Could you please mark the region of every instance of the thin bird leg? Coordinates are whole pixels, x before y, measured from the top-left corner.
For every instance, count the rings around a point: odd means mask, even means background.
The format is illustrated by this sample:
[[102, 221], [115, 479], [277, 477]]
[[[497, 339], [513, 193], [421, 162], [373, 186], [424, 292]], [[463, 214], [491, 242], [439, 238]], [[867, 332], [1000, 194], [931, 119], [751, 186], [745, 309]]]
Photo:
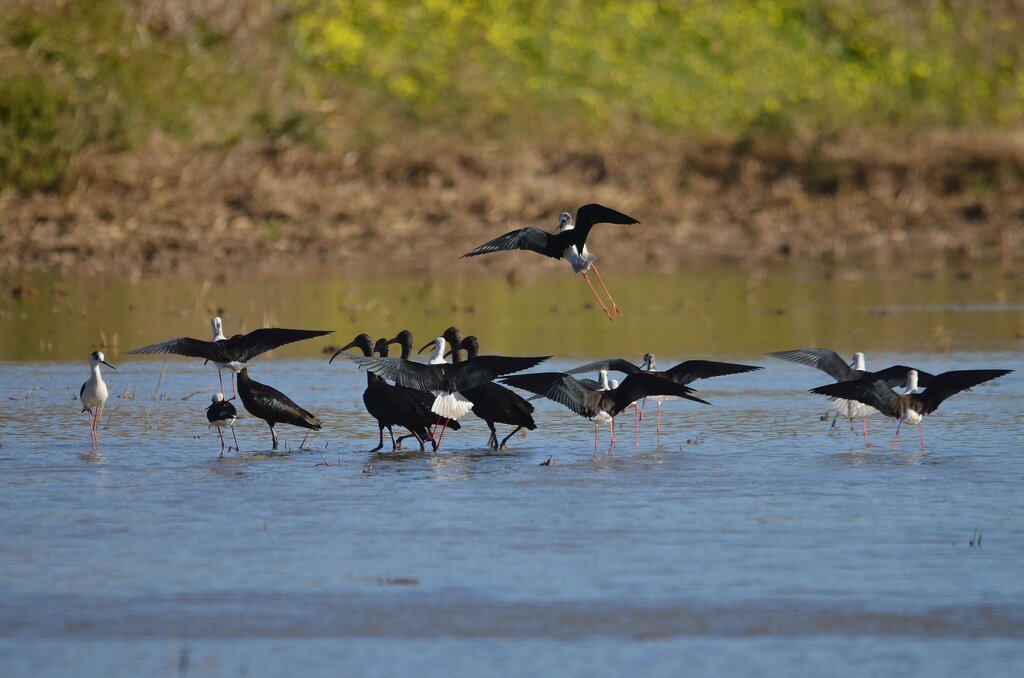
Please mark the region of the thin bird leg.
[[612, 305], [613, 310], [616, 315], [621, 316], [621, 312], [618, 307], [604, 283], [598, 270], [595, 264], [591, 263], [591, 267], [597, 276], [599, 281], [607, 296]]
[[659, 443], [660, 443], [660, 427], [661, 405], [661, 401], [657, 401], [657, 431]]
[[919, 432], [920, 443], [922, 450], [925, 446], [925, 443], [923, 435], [923, 424], [918, 424]]
[[644, 414], [644, 409], [646, 402], [646, 397], [641, 400], [641, 404], [639, 408], [639, 421], [643, 422]]
[[225, 445], [221, 429], [218, 425], [216, 428], [220, 442], [221, 448], [219, 459], [222, 459], [224, 455]]
[[[496, 449], [502, 450], [506, 449], [506, 444], [509, 439], [523, 428], [522, 426], [518, 426], [507, 436], [501, 441], [500, 445], [497, 445]], [[497, 444], [497, 438], [495, 435], [495, 440]]]
[[613, 446], [616, 444], [615, 431], [615, 421], [613, 418], [610, 424], [611, 446]]
[[639, 421], [639, 414], [640, 408], [635, 402], [633, 405], [634, 409], [634, 423], [635, 443], [635, 447], [639, 448], [639, 431], [638, 427]]
[[218, 370], [218, 375], [220, 383], [220, 393], [224, 393], [222, 371], [219, 367]]
[[854, 433], [855, 431], [854, 425], [854, 421], [853, 417], [849, 417], [849, 424], [851, 433]]
[[598, 294], [596, 290], [590, 281], [586, 273], [582, 272], [581, 274], [594, 294], [602, 308], [609, 320], [613, 320], [613, 316]]
[[395, 451], [397, 448], [396, 441], [393, 432], [392, 426], [388, 425], [390, 426], [387, 427], [392, 441], [393, 447], [392, 451]]
[[595, 459], [597, 456], [598, 445], [599, 439], [599, 426], [596, 422], [594, 425], [595, 440], [594, 449], [594, 453]]
[[868, 436], [868, 430], [867, 419], [866, 415], [863, 419], [863, 435], [866, 440]]
[[[237, 438], [233, 425], [231, 427], [232, 434], [234, 441], [235, 444], [234, 449], [236, 452], [240, 452], [240, 449], [238, 445]], [[229, 446], [228, 450], [230, 453], [231, 449], [230, 446]]]
[[443, 439], [443, 435], [446, 429], [448, 421], [448, 418], [444, 418], [442, 427], [441, 432], [437, 440], [437, 446], [435, 449], [435, 451], [440, 448], [441, 440]]
[[900, 428], [902, 424], [902, 418], [901, 418], [898, 423], [896, 433], [894, 437], [894, 441], [899, 439], [899, 436]]

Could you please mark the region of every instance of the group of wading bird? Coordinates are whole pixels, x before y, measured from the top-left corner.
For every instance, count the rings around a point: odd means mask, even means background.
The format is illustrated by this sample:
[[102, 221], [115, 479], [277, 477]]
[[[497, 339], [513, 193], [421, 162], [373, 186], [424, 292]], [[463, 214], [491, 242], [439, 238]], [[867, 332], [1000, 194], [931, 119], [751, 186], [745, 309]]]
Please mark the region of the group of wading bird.
[[[518, 373], [534, 367], [552, 356], [522, 357], [478, 355], [479, 341], [452, 327], [420, 349], [419, 354], [433, 345], [433, 354], [426, 364], [411, 360], [414, 341], [409, 330], [375, 341], [363, 333], [333, 354], [329, 363], [342, 354], [368, 372], [364, 405], [379, 426], [379, 443], [373, 453], [384, 448], [383, 430], [387, 428], [395, 451], [405, 438], [414, 437], [423, 452], [428, 441], [436, 452], [447, 429], [461, 429], [458, 420], [471, 411], [490, 427], [489, 447], [501, 450], [517, 431], [536, 428], [532, 403], [494, 380], [555, 401], [594, 423], [596, 455], [600, 425], [609, 424], [612, 446], [615, 442], [614, 417], [634, 406], [636, 443], [645, 400], [657, 400], [657, 431], [660, 440], [661, 400], [679, 398], [706, 404], [688, 385], [696, 380], [755, 371], [761, 367], [703, 360], [688, 360], [662, 372], [656, 369], [654, 354], [647, 353], [639, 366], [620, 358], [596, 361], [564, 372]], [[1005, 369], [959, 370], [935, 375], [900, 364], [874, 373], [866, 370], [863, 353], [856, 353], [850, 365], [830, 349], [808, 348], [767, 354], [774, 357], [815, 367], [837, 380], [810, 392], [833, 397], [832, 433], [840, 416], [847, 418], [853, 431], [855, 419], [863, 419], [863, 436], [867, 439], [867, 417], [876, 411], [898, 420], [896, 439], [903, 421], [918, 426], [922, 448], [924, 444], [922, 420], [950, 396], [1011, 372]], [[250, 379], [246, 363], [260, 354], [289, 343], [325, 335], [331, 331], [266, 328], [226, 338], [220, 318], [212, 318], [212, 341], [181, 337], [131, 350], [130, 354], [174, 354], [211, 361], [217, 368], [221, 386], [207, 410], [208, 423], [218, 431], [222, 451], [239, 450], [233, 427], [238, 411], [231, 402], [239, 396], [246, 411], [269, 424], [274, 450], [279, 446], [275, 424], [288, 424], [314, 430], [321, 429], [321, 421], [278, 390]], [[575, 218], [563, 211], [555, 234], [531, 227], [512, 231], [468, 252], [464, 257], [509, 250], [528, 250], [569, 262], [574, 272], [582, 275], [609, 319], [622, 315], [598, 272], [585, 240], [594, 224], [637, 224], [638, 220], [596, 203], [578, 208]], [[97, 429], [108, 391], [100, 372], [100, 364], [113, 368], [97, 350], [90, 355], [91, 376], [79, 391], [84, 412], [89, 412], [93, 446], [98, 446]], [[592, 269], [609, 300], [609, 310], [587, 275]], [[225, 399], [222, 370], [232, 372], [232, 398]], [[499, 443], [495, 423], [515, 427]], [[599, 380], [575, 379], [574, 374], [597, 372]], [[222, 431], [230, 427], [235, 445], [227, 445]], [[388, 356], [392, 343], [401, 346], [401, 357]], [[622, 383], [608, 378], [609, 371], [625, 373]], [[396, 439], [393, 430], [396, 425], [409, 433]], [[343, 353], [357, 348], [362, 355]]]

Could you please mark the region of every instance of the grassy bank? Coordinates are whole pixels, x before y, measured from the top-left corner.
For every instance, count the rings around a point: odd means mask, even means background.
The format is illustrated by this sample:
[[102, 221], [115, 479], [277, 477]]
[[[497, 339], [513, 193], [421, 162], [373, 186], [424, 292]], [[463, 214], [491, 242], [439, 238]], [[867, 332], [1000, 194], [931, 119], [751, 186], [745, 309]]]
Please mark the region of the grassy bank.
[[594, 3], [570, 0], [529, 3], [371, 0], [215, 0], [208, 2], [4, 0], [0, 43], [0, 185], [20, 191], [69, 190], [83, 150], [136, 150], [156, 133], [195, 148], [226, 148], [253, 140], [280, 149], [299, 144], [342, 150], [424, 135], [517, 142], [526, 137], [543, 142], [715, 136], [733, 138], [820, 136], [865, 129], [904, 130], [943, 127], [1003, 127], [1024, 120], [1024, 44], [1019, 39], [1024, 10], [1014, 3], [904, 3], [893, 0], [795, 0], [664, 3], [651, 0]]

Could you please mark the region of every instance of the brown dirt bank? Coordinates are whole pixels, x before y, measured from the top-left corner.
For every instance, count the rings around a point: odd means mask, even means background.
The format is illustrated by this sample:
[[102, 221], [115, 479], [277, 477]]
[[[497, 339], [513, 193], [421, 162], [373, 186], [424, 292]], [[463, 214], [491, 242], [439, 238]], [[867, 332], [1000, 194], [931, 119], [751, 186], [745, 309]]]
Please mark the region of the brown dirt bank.
[[[728, 260], [757, 264], [787, 259], [887, 265], [913, 253], [915, 258], [1017, 261], [1024, 256], [1024, 133], [942, 133], [906, 140], [861, 138], [814, 144], [697, 142], [657, 143], [589, 148], [436, 142], [383, 146], [372, 151], [322, 152], [301, 148], [281, 150], [244, 144], [229, 150], [196, 150], [158, 139], [134, 154], [92, 153], [78, 160], [76, 182], [68, 194], [0, 195], [0, 264], [6, 271], [53, 266], [136, 274], [318, 266], [356, 276], [389, 270], [439, 271], [453, 265], [459, 254], [492, 237], [526, 224], [552, 229], [559, 212], [589, 201], [606, 203], [641, 219], [641, 227], [602, 227], [593, 234], [597, 253], [664, 269], [695, 262]], [[504, 273], [516, 266], [544, 266], [542, 258], [492, 256], [458, 263], [470, 272], [489, 262]]]

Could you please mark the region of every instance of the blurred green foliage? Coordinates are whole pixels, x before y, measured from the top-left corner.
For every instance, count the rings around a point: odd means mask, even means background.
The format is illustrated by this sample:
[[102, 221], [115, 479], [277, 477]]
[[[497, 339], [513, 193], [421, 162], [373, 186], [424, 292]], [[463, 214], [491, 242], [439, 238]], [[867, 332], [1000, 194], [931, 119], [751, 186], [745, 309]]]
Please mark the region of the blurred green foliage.
[[529, 2], [506, 0], [209, 0], [0, 0], [0, 185], [25, 191], [62, 188], [77, 154], [85, 147], [130, 148], [157, 132], [196, 145], [226, 146], [252, 137], [280, 144], [320, 142], [335, 132], [364, 143], [428, 127], [465, 137], [564, 139], [597, 134], [626, 140], [640, 133], [749, 135], [811, 133], [878, 127], [1009, 126], [1024, 120], [1023, 6], [1013, 2], [969, 0], [536, 0]]
[[512, 129], [526, 125], [531, 133], [583, 127], [625, 133], [639, 123], [660, 129], [733, 134], [840, 129], [867, 126], [1003, 125], [1021, 121], [1024, 110], [1024, 79], [1018, 69], [1024, 49], [1020, 34], [1024, 6], [1012, 3], [881, 0], [541, 0], [531, 2], [440, 0], [323, 0], [297, 20], [305, 45], [328, 69], [375, 92], [379, 101], [424, 121], [440, 124], [500, 125]]

